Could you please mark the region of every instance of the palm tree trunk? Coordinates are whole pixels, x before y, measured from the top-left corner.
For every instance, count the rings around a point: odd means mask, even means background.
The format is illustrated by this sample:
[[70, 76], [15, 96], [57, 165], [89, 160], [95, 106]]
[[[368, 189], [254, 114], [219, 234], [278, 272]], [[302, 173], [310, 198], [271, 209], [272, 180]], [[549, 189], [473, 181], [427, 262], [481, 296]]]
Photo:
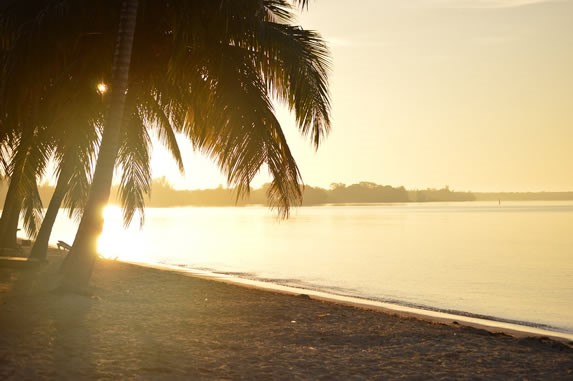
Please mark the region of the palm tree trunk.
[[30, 151], [33, 141], [33, 132], [29, 129], [25, 129], [22, 133], [20, 142], [17, 148], [16, 154], [13, 160], [13, 167], [10, 176], [10, 184], [6, 196], [0, 220], [0, 247], [5, 248], [13, 248], [17, 247], [17, 235], [20, 213], [22, 208], [23, 200], [21, 185], [24, 174], [24, 170], [27, 164]]
[[88, 200], [71, 250], [62, 265], [63, 276], [60, 288], [68, 291], [79, 292], [85, 291], [89, 283], [97, 254], [97, 240], [103, 229], [103, 211], [108, 202], [112, 183], [113, 173], [119, 147], [120, 130], [122, 123], [134, 35], [137, 16], [138, 0], [124, 0], [121, 12], [117, 44], [113, 62], [110, 101], [100, 149]]
[[29, 259], [46, 261], [48, 245], [54, 223], [57, 217], [59, 210], [68, 188], [68, 184], [71, 172], [65, 168], [61, 172], [55, 189], [52, 196], [41, 226], [31, 251]]
[[22, 198], [18, 188], [21, 177], [21, 173], [18, 161], [15, 166], [15, 169], [11, 177], [9, 187], [6, 196], [0, 220], [0, 247], [5, 248], [15, 248], [17, 245], [17, 232], [20, 212], [22, 205]]

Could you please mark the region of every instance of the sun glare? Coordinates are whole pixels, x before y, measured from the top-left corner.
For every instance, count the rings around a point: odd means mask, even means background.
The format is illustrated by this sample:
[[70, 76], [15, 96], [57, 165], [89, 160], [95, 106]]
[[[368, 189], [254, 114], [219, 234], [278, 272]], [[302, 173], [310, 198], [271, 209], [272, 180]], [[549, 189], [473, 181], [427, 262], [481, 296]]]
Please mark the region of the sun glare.
[[132, 224], [130, 227], [124, 229], [122, 211], [120, 207], [112, 205], [107, 205], [104, 211], [104, 226], [103, 231], [98, 240], [98, 252], [100, 257], [110, 259], [119, 259], [128, 261], [143, 262], [148, 262], [144, 254], [145, 238], [137, 223]]
[[108, 88], [107, 84], [106, 84], [102, 82], [97, 85], [97, 89], [98, 93], [102, 94], [102, 95], [107, 92]]

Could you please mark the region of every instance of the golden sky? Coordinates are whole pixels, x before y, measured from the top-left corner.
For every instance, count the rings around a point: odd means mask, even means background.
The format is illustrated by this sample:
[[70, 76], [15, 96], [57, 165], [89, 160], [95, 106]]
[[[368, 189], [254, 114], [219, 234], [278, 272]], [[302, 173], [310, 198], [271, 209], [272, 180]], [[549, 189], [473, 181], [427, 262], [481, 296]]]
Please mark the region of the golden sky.
[[[573, 190], [573, 1], [499, 0], [363, 0], [352, 2], [341, 0], [313, 0], [300, 20], [304, 27], [320, 31], [329, 43], [333, 60], [331, 80], [333, 131], [317, 152], [299, 136], [291, 117], [282, 108], [278, 111], [306, 184], [327, 187], [334, 182], [352, 183], [366, 181], [410, 188], [442, 187], [447, 185], [456, 190], [489, 191], [558, 191]], [[175, 166], [160, 149], [154, 156], [154, 177], [166, 176], [178, 188], [214, 187], [226, 183], [208, 159], [186, 154], [186, 176], [179, 176]], [[253, 184], [257, 186], [269, 179], [263, 175]]]

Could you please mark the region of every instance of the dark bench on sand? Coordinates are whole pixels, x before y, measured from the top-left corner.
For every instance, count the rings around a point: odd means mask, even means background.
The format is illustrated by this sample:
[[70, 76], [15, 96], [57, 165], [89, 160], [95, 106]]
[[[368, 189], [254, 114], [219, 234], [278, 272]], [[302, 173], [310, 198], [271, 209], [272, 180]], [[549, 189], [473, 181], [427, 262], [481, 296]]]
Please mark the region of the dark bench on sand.
[[72, 246], [65, 242], [61, 240], [57, 242], [57, 246], [58, 250], [65, 250], [70, 251], [72, 247]]

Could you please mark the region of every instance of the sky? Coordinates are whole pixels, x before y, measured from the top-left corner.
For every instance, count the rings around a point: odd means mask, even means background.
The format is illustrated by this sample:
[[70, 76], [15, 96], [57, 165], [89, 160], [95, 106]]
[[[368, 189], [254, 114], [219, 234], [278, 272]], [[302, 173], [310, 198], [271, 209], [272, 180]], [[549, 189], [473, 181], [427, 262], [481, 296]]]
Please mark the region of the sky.
[[[319, 31], [327, 41], [332, 57], [330, 84], [332, 103], [332, 131], [317, 151], [299, 134], [291, 115], [278, 104], [277, 111], [306, 185], [328, 187], [332, 183], [354, 183], [366, 181], [412, 189], [448, 187], [462, 191], [573, 191], [573, 1], [513, 0], [362, 0], [355, 2], [340, 0], [313, 0], [299, 19], [303, 27]], [[209, 160], [190, 152], [191, 148], [181, 140], [184, 147], [185, 175], [178, 174], [177, 168], [162, 149], [155, 149], [153, 159], [153, 177], [165, 176], [178, 189], [208, 188], [226, 184], [225, 179]], [[256, 187], [270, 180], [264, 169], [252, 184]]]

